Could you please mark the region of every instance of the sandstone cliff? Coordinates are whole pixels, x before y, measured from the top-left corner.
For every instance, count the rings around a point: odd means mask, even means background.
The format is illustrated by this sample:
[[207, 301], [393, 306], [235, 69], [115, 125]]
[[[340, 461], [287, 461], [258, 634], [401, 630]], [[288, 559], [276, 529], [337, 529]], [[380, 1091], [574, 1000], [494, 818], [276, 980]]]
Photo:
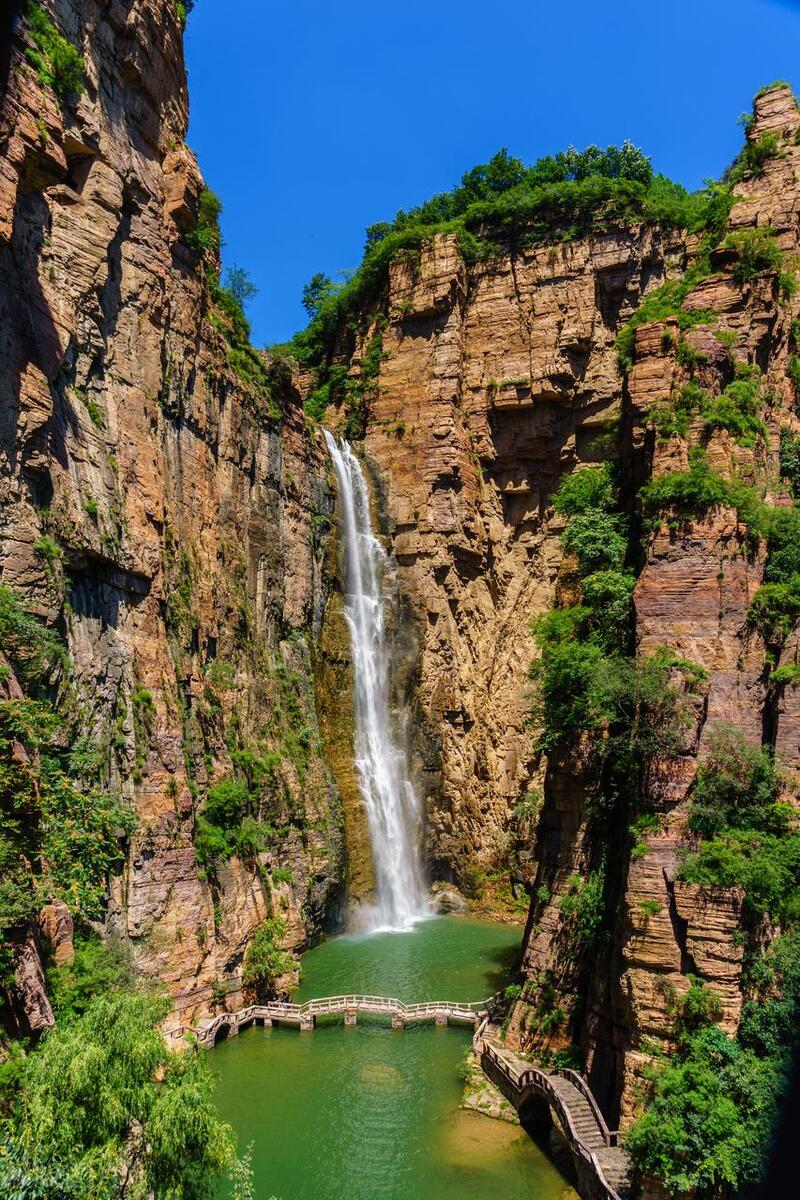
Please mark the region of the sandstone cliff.
[[[675, 1002], [694, 973], [720, 994], [724, 1029], [735, 1033], [742, 1004], [741, 892], [712, 893], [675, 878], [680, 853], [692, 840], [686, 826], [686, 797], [712, 728], [728, 721], [754, 741], [772, 744], [786, 769], [800, 766], [796, 688], [768, 686], [769, 667], [796, 660], [795, 641], [787, 638], [778, 658], [748, 620], [748, 607], [763, 579], [764, 550], [753, 552], [735, 510], [715, 508], [707, 518], [661, 524], [647, 537], [634, 597], [636, 651], [644, 656], [661, 647], [699, 669], [688, 700], [694, 717], [681, 752], [651, 773], [647, 798], [658, 818], [636, 851], [624, 824], [612, 838], [611, 899], [616, 916], [609, 945], [586, 963], [564, 946], [562, 902], [596, 866], [598, 850], [586, 803], [596, 783], [578, 746], [540, 756], [530, 726], [530, 621], [575, 586], [560, 542], [564, 524], [548, 503], [561, 478], [576, 467], [616, 460], [630, 498], [646, 479], [687, 466], [689, 449], [703, 440], [708, 463], [724, 477], [746, 479], [775, 507], [792, 503], [779, 467], [781, 433], [797, 431], [796, 394], [790, 378], [796, 288], [784, 279], [797, 269], [800, 194], [797, 104], [786, 86], [758, 96], [747, 142], [773, 151], [755, 170], [739, 170], [727, 230], [718, 231], [709, 260], [703, 236], [646, 222], [613, 222], [602, 232], [466, 262], [456, 234], [444, 233], [392, 259], [382, 299], [364, 310], [357, 343], [344, 361], [357, 379], [379, 334], [382, 358], [370, 391], [363, 450], [381, 480], [403, 595], [408, 601], [418, 649], [413, 701], [417, 720], [417, 770], [428, 802], [428, 851], [436, 872], [473, 888], [509, 862], [510, 832], [520, 841], [513, 810], [529, 792], [542, 793], [538, 825], [526, 817], [514, 868], [533, 893], [524, 952], [525, 992], [511, 1022], [509, 1037], [542, 1053], [579, 1041], [594, 1085], [612, 1118], [631, 1119], [642, 1068], [671, 1037]], [[697, 418], [681, 435], [658, 436], [654, 414], [689, 380], [718, 395], [738, 364], [743, 372], [757, 366], [766, 439], [760, 448], [744, 448], [723, 428], [706, 437]], [[618, 365], [619, 334], [644, 299], [665, 282], [686, 280], [683, 325], [673, 316], [637, 325], [628, 376]], [[742, 231], [765, 228], [781, 259], [743, 279], [735, 271]], [[333, 407], [325, 419], [345, 421], [347, 410]]]
[[[85, 91], [60, 98], [35, 66], [35, 45], [22, 14], [16, 23], [0, 123], [0, 389], [2, 478], [1, 579], [66, 637], [83, 730], [104, 749], [104, 785], [119, 790], [138, 817], [123, 873], [113, 881], [105, 929], [131, 941], [139, 968], [166, 984], [175, 1002], [170, 1028], [177, 1029], [214, 1003], [238, 1003], [243, 956], [254, 929], [272, 912], [285, 918], [287, 947], [301, 948], [334, 912], [341, 883], [342, 851], [338, 795], [320, 755], [310, 661], [323, 606], [323, 537], [332, 505], [320, 442], [308, 432], [290, 371], [278, 365], [242, 370], [226, 319], [214, 302], [213, 257], [191, 248], [203, 180], [185, 143], [187, 96], [178, 8], [172, 0], [60, 0], [44, 8], [84, 58]], [[250, 855], [226, 857], [204, 873], [197, 867], [193, 837], [209, 784], [232, 775], [249, 780], [252, 816], [267, 833]]]

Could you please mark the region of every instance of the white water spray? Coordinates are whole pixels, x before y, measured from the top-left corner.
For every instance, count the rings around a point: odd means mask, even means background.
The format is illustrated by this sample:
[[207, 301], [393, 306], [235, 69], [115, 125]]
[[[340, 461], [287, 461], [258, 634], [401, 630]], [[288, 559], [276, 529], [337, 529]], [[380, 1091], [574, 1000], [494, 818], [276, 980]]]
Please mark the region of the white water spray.
[[367, 816], [376, 881], [377, 905], [366, 915], [371, 928], [405, 929], [428, 912], [420, 850], [421, 809], [419, 800], [410, 778], [407, 756], [392, 722], [389, 699], [389, 658], [385, 639], [383, 581], [387, 564], [386, 554], [371, 528], [368, 488], [359, 461], [346, 441], [338, 443], [328, 431], [324, 433], [337, 478], [345, 563], [345, 615], [349, 628], [354, 670], [355, 756], [360, 789]]

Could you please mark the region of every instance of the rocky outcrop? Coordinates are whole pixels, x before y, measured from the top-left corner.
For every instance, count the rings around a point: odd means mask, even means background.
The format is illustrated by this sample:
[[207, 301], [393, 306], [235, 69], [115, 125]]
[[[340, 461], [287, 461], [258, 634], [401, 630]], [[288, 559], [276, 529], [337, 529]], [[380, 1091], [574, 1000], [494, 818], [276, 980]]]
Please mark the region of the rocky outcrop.
[[[86, 732], [105, 749], [107, 785], [120, 791], [139, 819], [123, 874], [112, 882], [106, 931], [131, 941], [139, 969], [168, 985], [176, 1029], [225, 999], [238, 1005], [242, 962], [253, 930], [271, 912], [286, 917], [287, 947], [299, 950], [334, 912], [341, 885], [341, 833], [337, 791], [322, 759], [311, 670], [324, 602], [322, 517], [332, 508], [322, 445], [307, 430], [292, 375], [278, 363], [247, 374], [232, 348], [206, 276], [208, 261], [186, 241], [197, 222], [202, 178], [185, 139], [187, 103], [181, 29], [173, 0], [129, 0], [107, 4], [59, 0], [45, 7], [85, 59], [86, 91], [59, 100], [25, 56], [30, 43], [24, 18], [17, 23], [0, 123], [0, 448], [3, 461], [0, 572], [45, 620], [64, 629]], [[268, 844], [247, 862], [235, 857], [204, 874], [195, 861], [194, 835], [209, 784], [247, 770]]]

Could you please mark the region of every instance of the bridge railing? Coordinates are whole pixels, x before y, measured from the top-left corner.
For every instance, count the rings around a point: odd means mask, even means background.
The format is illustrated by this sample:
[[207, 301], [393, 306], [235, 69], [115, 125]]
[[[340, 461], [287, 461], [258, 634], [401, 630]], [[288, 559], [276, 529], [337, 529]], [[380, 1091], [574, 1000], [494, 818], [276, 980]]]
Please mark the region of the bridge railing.
[[485, 1013], [492, 999], [475, 1001], [429, 1001], [407, 1004], [393, 997], [349, 993], [337, 996], [315, 998], [300, 1004], [277, 1000], [251, 1005], [231, 1013], [222, 1013], [201, 1023], [195, 1034], [202, 1040], [207, 1039], [225, 1025], [235, 1024], [238, 1029], [256, 1019], [284, 1019], [299, 1022], [308, 1017], [334, 1014], [351, 1010], [381, 1014], [396, 1014], [410, 1020], [443, 1014], [456, 1018], [478, 1018]]

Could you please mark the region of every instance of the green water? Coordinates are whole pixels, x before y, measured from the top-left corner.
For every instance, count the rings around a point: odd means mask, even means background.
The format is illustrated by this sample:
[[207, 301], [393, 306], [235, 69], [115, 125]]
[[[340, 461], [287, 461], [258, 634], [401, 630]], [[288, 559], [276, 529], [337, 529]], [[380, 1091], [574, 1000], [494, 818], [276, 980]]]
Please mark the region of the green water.
[[[241, 1149], [252, 1143], [257, 1200], [274, 1195], [283, 1200], [557, 1200], [571, 1193], [563, 1176], [519, 1128], [458, 1109], [462, 1088], [458, 1070], [471, 1038], [470, 1030], [417, 1025], [395, 1032], [388, 1025], [359, 1016], [359, 1027], [346, 1029], [332, 1018], [319, 1021], [316, 1032], [302, 1034], [291, 1028], [251, 1029], [217, 1046], [210, 1059], [218, 1078], [217, 1100], [223, 1118], [234, 1126]], [[502, 985], [519, 951], [518, 929], [449, 917], [425, 921], [408, 933], [335, 938], [310, 951], [303, 957], [303, 979], [296, 1000], [355, 991], [396, 997], [408, 1003], [430, 998], [481, 1000]]]

